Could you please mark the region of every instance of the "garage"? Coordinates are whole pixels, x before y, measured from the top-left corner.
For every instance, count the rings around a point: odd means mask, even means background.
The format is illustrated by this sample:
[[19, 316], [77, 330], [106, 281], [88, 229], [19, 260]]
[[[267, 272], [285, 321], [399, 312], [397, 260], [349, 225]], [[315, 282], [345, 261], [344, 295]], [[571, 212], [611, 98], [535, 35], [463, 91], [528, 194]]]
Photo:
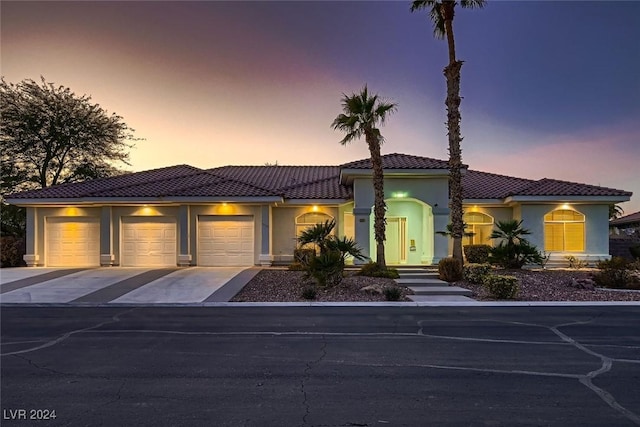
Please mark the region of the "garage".
[[45, 225], [45, 243], [46, 265], [50, 267], [91, 267], [100, 265], [100, 223], [98, 217], [47, 217]]
[[203, 266], [254, 266], [254, 221], [253, 216], [198, 216], [198, 265]]
[[172, 267], [177, 265], [177, 230], [175, 217], [122, 217], [122, 239], [121, 266], [134, 267]]

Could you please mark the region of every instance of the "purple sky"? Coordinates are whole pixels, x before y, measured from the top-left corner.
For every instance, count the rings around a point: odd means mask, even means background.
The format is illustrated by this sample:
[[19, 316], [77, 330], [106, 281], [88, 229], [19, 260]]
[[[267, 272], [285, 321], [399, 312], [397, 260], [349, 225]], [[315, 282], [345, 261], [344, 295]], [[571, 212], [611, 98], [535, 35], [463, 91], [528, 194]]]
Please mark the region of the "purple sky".
[[[427, 14], [409, 13], [410, 2], [19, 2], [1, 1], [2, 76], [12, 82], [41, 76], [90, 96], [110, 112], [117, 112], [143, 139], [131, 153], [133, 171], [183, 163], [199, 167], [213, 167], [228, 164], [337, 164], [369, 156], [364, 141], [344, 148], [337, 143], [343, 137], [329, 126], [340, 110], [340, 94], [358, 91], [366, 82], [372, 90], [398, 103], [399, 109], [382, 130], [386, 138], [383, 153], [400, 152], [444, 159], [448, 158], [444, 107], [445, 81], [441, 71], [447, 60], [446, 42], [434, 39]], [[552, 2], [490, 1], [484, 10], [458, 10], [454, 25], [459, 58], [465, 61], [462, 71], [463, 161], [473, 169], [537, 179], [545, 177], [582, 182], [634, 191], [632, 202], [621, 205], [628, 214], [640, 208], [640, 2]]]

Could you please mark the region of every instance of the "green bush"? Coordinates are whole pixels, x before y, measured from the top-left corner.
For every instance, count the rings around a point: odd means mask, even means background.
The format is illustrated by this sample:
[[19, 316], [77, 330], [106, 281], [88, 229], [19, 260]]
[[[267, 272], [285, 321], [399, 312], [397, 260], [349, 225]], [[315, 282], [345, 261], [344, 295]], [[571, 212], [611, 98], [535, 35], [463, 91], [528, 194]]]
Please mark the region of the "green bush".
[[491, 270], [491, 266], [488, 264], [479, 264], [472, 263], [468, 264], [465, 264], [463, 268], [463, 279], [471, 283], [482, 284], [484, 280]]
[[637, 259], [635, 260], [640, 260], [640, 244], [639, 244], [629, 248], [629, 251], [633, 258]]
[[529, 230], [522, 227], [523, 220], [509, 220], [507, 221], [499, 221], [489, 238], [499, 241], [498, 245], [490, 250], [489, 262], [493, 264], [497, 264], [505, 268], [521, 268], [526, 264], [542, 264], [543, 258], [538, 249], [527, 240], [524, 236], [531, 234]]
[[374, 277], [381, 277], [395, 279], [400, 277], [397, 269], [392, 268], [388, 268], [385, 270], [380, 268], [377, 263], [373, 261], [363, 265], [357, 274], [361, 276]]
[[462, 262], [456, 259], [449, 257], [441, 260], [438, 264], [439, 279], [448, 282], [454, 282], [458, 281], [462, 279]]
[[402, 297], [402, 290], [400, 287], [394, 286], [388, 286], [383, 289], [383, 293], [387, 301], [399, 301]]
[[466, 258], [467, 262], [475, 264], [483, 264], [488, 262], [491, 246], [484, 244], [474, 244], [472, 245], [467, 245], [463, 247], [464, 254]]
[[483, 284], [489, 293], [490, 297], [497, 299], [516, 299], [519, 290], [518, 280], [515, 276], [493, 275], [487, 275]]
[[305, 286], [302, 290], [302, 294], [301, 292], [302, 297], [306, 300], [312, 300], [316, 299], [317, 295], [317, 289], [313, 286]]
[[611, 259], [598, 262], [597, 266], [600, 271], [594, 274], [593, 278], [596, 284], [601, 287], [622, 289], [630, 287], [633, 287], [634, 282], [630, 267], [633, 264], [628, 260], [621, 257], [612, 257]]
[[308, 275], [314, 278], [317, 282], [319, 286], [333, 286], [338, 285], [342, 282], [344, 265], [340, 251], [328, 251], [312, 259], [308, 267]]
[[294, 263], [300, 264], [304, 266], [309, 264], [312, 258], [316, 255], [316, 251], [313, 249], [305, 249], [299, 248], [294, 250]]
[[0, 267], [4, 268], [9, 267], [13, 267], [24, 266], [23, 256], [25, 253], [25, 246], [23, 240], [12, 236], [4, 236], [0, 238]]

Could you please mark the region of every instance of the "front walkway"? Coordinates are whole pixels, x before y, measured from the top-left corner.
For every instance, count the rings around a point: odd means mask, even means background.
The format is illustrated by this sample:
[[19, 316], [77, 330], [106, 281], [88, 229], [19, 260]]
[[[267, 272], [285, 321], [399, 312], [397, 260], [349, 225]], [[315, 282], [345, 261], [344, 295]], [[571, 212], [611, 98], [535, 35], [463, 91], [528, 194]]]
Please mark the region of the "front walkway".
[[107, 304], [167, 304], [198, 303], [223, 300], [230, 291], [225, 289], [227, 284], [234, 288], [238, 286], [238, 280], [232, 280], [238, 276], [247, 281], [258, 272], [259, 268], [230, 267], [220, 268], [195, 267], [185, 268], [166, 268], [162, 269], [107, 267], [105, 268], [81, 269], [25, 268], [1, 269], [0, 274], [0, 304], [90, 304], [94, 305]]

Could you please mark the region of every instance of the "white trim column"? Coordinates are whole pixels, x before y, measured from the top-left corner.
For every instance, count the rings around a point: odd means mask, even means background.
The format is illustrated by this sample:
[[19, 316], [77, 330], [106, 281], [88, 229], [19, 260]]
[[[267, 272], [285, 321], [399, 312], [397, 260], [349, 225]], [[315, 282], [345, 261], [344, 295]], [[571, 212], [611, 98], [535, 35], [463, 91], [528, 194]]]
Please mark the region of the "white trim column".
[[28, 207], [26, 210], [26, 240], [25, 238], [26, 250], [23, 259], [29, 268], [39, 266], [37, 221], [37, 208]]
[[261, 246], [259, 258], [259, 264], [262, 266], [271, 266], [273, 261], [273, 257], [271, 253], [271, 226], [270, 228], [271, 220], [271, 206], [267, 205], [263, 205], [261, 208], [260, 222], [261, 226]]
[[191, 265], [192, 260], [192, 256], [190, 252], [190, 205], [180, 205], [179, 207], [177, 224], [178, 228], [179, 247], [178, 256], [178, 266], [185, 267]]
[[100, 229], [100, 266], [112, 266], [115, 262], [115, 256], [113, 252], [113, 238], [112, 215], [112, 206], [104, 206], [101, 208]]
[[371, 208], [366, 207], [364, 208], [353, 208], [354, 222], [355, 222], [354, 227], [355, 240], [358, 245], [362, 249], [362, 253], [365, 258], [365, 261], [354, 260], [354, 264], [362, 264], [371, 260], [370, 255], [370, 236], [371, 222], [370, 218], [371, 212]]

